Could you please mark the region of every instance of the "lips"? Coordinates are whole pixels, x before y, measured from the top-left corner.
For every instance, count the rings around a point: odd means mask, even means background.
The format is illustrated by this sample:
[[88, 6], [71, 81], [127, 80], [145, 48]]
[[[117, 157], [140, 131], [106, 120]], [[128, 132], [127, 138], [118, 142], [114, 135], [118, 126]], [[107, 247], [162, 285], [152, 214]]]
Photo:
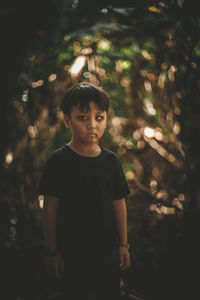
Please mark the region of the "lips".
[[89, 133], [88, 136], [95, 137], [97, 137], [97, 134], [95, 133]]

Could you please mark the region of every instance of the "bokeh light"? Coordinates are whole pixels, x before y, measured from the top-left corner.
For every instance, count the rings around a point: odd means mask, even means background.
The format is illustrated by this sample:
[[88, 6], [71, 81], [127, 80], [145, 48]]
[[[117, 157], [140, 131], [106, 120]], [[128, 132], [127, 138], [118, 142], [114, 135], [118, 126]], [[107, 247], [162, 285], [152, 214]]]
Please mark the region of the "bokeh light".
[[70, 74], [71, 72], [72, 77], [74, 77], [78, 76], [79, 72], [81, 71], [84, 66], [86, 61], [86, 57], [81, 55], [82, 56], [77, 57], [72, 65], [72, 66], [69, 70]]
[[153, 138], [155, 133], [154, 129], [153, 129], [149, 127], [145, 127], [144, 130], [144, 135], [149, 138]]
[[12, 153], [11, 151], [7, 153], [5, 159], [6, 164], [9, 164], [7, 165], [11, 164], [14, 158], [14, 156], [13, 151]]

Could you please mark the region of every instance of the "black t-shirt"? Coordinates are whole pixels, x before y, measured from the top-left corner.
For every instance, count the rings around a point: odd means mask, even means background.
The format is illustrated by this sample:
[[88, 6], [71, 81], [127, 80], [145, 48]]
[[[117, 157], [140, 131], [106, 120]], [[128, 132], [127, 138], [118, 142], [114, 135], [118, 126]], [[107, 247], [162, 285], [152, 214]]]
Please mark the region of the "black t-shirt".
[[70, 244], [77, 245], [81, 243], [90, 247], [93, 245], [99, 247], [99, 245], [105, 245], [112, 247], [117, 243], [118, 237], [112, 205], [112, 201], [123, 198], [129, 193], [129, 189], [118, 156], [113, 152], [100, 145], [102, 151], [98, 156], [92, 157], [82, 156], [73, 151], [70, 147], [65, 145], [53, 152], [48, 158], [43, 171], [37, 193], [47, 195], [59, 198], [57, 221], [57, 242], [59, 247], [63, 248], [67, 248]]

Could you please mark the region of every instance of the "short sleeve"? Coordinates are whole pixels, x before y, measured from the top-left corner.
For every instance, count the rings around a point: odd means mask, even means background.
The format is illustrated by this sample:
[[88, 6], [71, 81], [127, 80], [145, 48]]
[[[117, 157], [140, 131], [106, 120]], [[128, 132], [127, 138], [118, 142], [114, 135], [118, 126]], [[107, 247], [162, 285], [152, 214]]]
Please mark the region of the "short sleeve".
[[59, 168], [60, 168], [58, 159], [57, 158], [54, 154], [53, 156], [49, 156], [44, 167], [40, 180], [37, 190], [37, 194], [40, 195], [48, 195], [50, 196], [59, 198], [61, 190], [60, 189], [60, 178], [59, 173], [60, 175]]
[[128, 185], [126, 180], [125, 177], [121, 164], [120, 160], [117, 156], [114, 165], [114, 173], [113, 190], [113, 200], [118, 200], [123, 198], [129, 194], [130, 193]]

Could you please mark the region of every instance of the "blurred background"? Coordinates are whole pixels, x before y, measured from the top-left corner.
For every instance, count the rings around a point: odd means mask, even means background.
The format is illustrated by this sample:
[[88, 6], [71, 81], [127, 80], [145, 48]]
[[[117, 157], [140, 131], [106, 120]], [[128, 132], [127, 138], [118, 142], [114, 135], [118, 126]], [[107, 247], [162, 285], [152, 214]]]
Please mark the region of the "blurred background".
[[103, 145], [119, 155], [130, 189], [130, 194], [127, 199], [129, 240], [132, 246], [131, 257], [132, 263], [131, 268], [122, 274], [122, 298], [127, 299], [173, 300], [198, 298], [198, 277], [195, 272], [199, 270], [200, 187], [199, 180], [200, 145], [198, 139], [200, 128], [200, 19], [195, 1], [105, 0], [60, 0], [9, 1], [1, 5], [1, 91], [0, 130], [1, 134], [0, 167], [1, 188], [0, 193], [0, 224], [1, 274], [4, 278], [5, 299], [32, 300], [59, 299], [59, 283], [46, 280], [43, 263], [43, 240], [41, 223], [43, 204], [43, 197], [36, 194], [36, 190], [44, 164], [48, 155], [66, 142], [70, 135], [63, 122], [63, 116], [60, 110], [60, 102], [67, 89], [77, 82], [86, 81], [101, 85], [108, 93], [111, 100], [111, 109], [109, 117], [108, 127], [101, 141]]

